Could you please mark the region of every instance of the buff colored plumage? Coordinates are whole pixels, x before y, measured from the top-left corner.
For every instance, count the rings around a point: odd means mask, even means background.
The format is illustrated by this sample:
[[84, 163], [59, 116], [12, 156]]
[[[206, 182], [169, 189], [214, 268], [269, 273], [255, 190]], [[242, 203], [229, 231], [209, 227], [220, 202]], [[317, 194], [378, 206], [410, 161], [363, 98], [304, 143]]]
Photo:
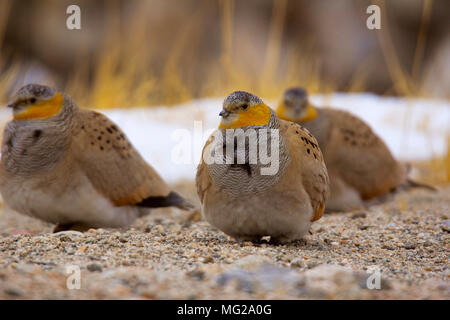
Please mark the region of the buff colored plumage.
[[[265, 235], [277, 241], [289, 241], [302, 238], [309, 230], [311, 223], [322, 216], [328, 195], [328, 176], [321, 152], [314, 137], [305, 129], [296, 124], [278, 119], [275, 113], [256, 96], [245, 92], [234, 92], [225, 99], [222, 110], [220, 114], [223, 118], [218, 130], [210, 138], [204, 146], [202, 162], [198, 166], [196, 179], [197, 191], [202, 204], [202, 213], [206, 220], [224, 232], [238, 239], [258, 240]], [[233, 155], [246, 153], [245, 163], [237, 164], [235, 160], [232, 164], [206, 162], [207, 155], [230, 145], [213, 138], [217, 135], [224, 135], [227, 128], [236, 134], [236, 129], [241, 129], [247, 134], [249, 129], [279, 130], [279, 169], [274, 175], [262, 175], [260, 170], [263, 166], [260, 162], [252, 164], [249, 159], [248, 150], [237, 145]], [[258, 135], [258, 146], [261, 147], [261, 139]], [[268, 113], [270, 118], [265, 118]]]
[[346, 211], [363, 207], [365, 205], [365, 201], [386, 194], [400, 186], [418, 183], [413, 183], [408, 179], [406, 166], [396, 160], [386, 145], [364, 121], [348, 112], [329, 108], [317, 108], [308, 101], [306, 90], [297, 87], [286, 90], [283, 98], [277, 110], [277, 114], [281, 118], [299, 123], [310, 131], [316, 138], [323, 153], [330, 179], [331, 194], [327, 206], [327, 211]]
[[149, 207], [159, 207], [174, 206], [185, 208], [191, 207], [182, 197], [171, 191], [163, 180], [151, 166], [147, 164], [131, 144], [120, 128], [101, 113], [79, 109], [70, 97], [49, 87], [37, 85], [26, 85], [16, 94], [11, 105], [14, 119], [7, 124], [3, 137], [0, 173], [0, 191], [5, 202], [17, 211], [58, 225], [56, 230], [75, 229], [84, 230], [90, 227], [120, 227], [130, 225], [137, 217], [147, 214]]

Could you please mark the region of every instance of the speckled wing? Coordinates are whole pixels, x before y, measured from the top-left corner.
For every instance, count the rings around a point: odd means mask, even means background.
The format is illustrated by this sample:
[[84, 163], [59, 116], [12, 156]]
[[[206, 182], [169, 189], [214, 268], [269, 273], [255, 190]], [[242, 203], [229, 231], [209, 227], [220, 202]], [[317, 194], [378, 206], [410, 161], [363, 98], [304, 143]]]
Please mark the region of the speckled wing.
[[304, 189], [309, 196], [314, 213], [311, 221], [316, 221], [322, 217], [329, 194], [329, 179], [326, 167], [323, 158], [322, 153], [315, 138], [310, 134], [308, 130], [295, 123], [286, 121], [280, 120], [280, 134], [284, 135], [288, 145], [291, 162], [288, 174], [298, 175], [300, 173]]
[[327, 165], [330, 171], [339, 172], [339, 176], [349, 185], [355, 188], [361, 195], [363, 199], [369, 199], [387, 192], [391, 189], [403, 183], [406, 177], [405, 168], [393, 158], [391, 153], [385, 144], [373, 131], [365, 122], [349, 113], [341, 110], [328, 110], [329, 114], [332, 118], [333, 128], [332, 128], [326, 153]]
[[112, 201], [116, 206], [135, 205], [150, 197], [160, 198], [165, 197], [170, 193], [166, 184], [158, 174], [140, 155], [131, 144], [119, 127], [102, 114], [94, 111], [80, 110], [75, 113], [72, 127], [73, 137], [71, 147], [82, 169], [97, 191]]
[[207, 165], [204, 161], [204, 156], [205, 152], [209, 152], [211, 144], [214, 140], [214, 135], [211, 135], [207, 141], [202, 151], [202, 158], [197, 168], [196, 179], [196, 183], [197, 193], [199, 197], [202, 204], [203, 204], [205, 195], [212, 183], [212, 181], [208, 171]]

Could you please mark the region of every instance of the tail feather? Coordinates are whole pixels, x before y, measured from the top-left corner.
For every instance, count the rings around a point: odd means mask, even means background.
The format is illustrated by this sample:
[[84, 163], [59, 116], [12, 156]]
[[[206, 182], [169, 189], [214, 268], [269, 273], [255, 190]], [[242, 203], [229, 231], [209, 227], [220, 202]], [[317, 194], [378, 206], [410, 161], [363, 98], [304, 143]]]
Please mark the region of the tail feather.
[[194, 208], [194, 206], [185, 200], [185, 199], [175, 192], [171, 191], [167, 196], [155, 196], [149, 197], [136, 204], [136, 206], [151, 208], [156, 208], [169, 207], [173, 206], [179, 208], [183, 210], [190, 210]]
[[417, 182], [408, 178], [406, 181], [405, 186], [405, 187], [409, 189], [410, 188], [421, 188], [436, 192], [439, 191], [434, 187], [423, 183]]

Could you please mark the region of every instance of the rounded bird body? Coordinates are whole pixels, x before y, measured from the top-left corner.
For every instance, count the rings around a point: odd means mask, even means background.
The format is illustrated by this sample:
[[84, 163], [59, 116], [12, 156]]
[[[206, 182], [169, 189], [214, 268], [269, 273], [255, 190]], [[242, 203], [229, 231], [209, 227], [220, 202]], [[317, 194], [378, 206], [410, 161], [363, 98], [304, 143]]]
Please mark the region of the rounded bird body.
[[[314, 138], [307, 131], [296, 124], [278, 119], [275, 113], [257, 97], [245, 92], [235, 92], [226, 98], [221, 114], [223, 118], [218, 130], [210, 138], [205, 145], [201, 162], [198, 168], [196, 179], [197, 189], [202, 205], [202, 212], [206, 220], [224, 232], [238, 239], [258, 240], [265, 235], [280, 241], [289, 241], [302, 238], [308, 231], [312, 222], [321, 217], [328, 192], [328, 177], [321, 153]], [[262, 164], [261, 160], [252, 162], [249, 154], [251, 150], [251, 130], [257, 131], [253, 137], [256, 141], [259, 150], [267, 147], [261, 142], [267, 130], [267, 141], [271, 141], [278, 150], [277, 157], [271, 160], [278, 161], [277, 170], [265, 175], [262, 170], [267, 164]], [[234, 157], [230, 163], [226, 161], [216, 161], [209, 163], [205, 160], [211, 153], [224, 148], [234, 148]], [[229, 145], [230, 140], [216, 138], [228, 135], [239, 136], [238, 130], [249, 139], [247, 143]], [[245, 154], [242, 163], [237, 162], [236, 154]], [[272, 140], [271, 134], [277, 135], [279, 139]], [[272, 145], [267, 145], [273, 151]]]
[[[63, 168], [58, 166], [54, 168], [55, 175], [50, 172], [35, 175], [32, 179], [6, 175], [1, 185], [2, 195], [6, 203], [16, 211], [52, 223], [68, 227], [68, 229], [78, 229], [83, 230], [90, 227], [120, 227], [129, 225], [139, 216], [145, 214], [145, 209], [132, 206], [126, 206], [116, 207], [106, 198], [96, 190], [86, 175], [81, 173], [75, 164], [70, 165], [66, 163]], [[61, 176], [65, 178], [61, 182]]]
[[331, 195], [326, 207], [328, 211], [347, 211], [365, 206], [364, 201], [380, 196], [389, 192], [407, 181], [406, 167], [395, 159], [386, 145], [363, 120], [346, 111], [328, 108], [316, 108], [310, 104], [307, 98], [306, 91], [300, 88], [293, 88], [286, 91], [282, 102], [277, 110], [278, 115], [282, 118], [299, 123], [306, 128], [316, 137], [323, 154], [330, 178]]
[[138, 217], [149, 212], [147, 207], [163, 207], [168, 206], [189, 207], [188, 203], [169, 188], [153, 168], [143, 160], [120, 129], [105, 116], [97, 112], [79, 109], [71, 98], [51, 88], [38, 85], [27, 85], [17, 92], [12, 105], [14, 119], [6, 125], [3, 137], [0, 173], [0, 191], [6, 203], [17, 211], [59, 225], [59, 229], [86, 229], [90, 227], [120, 227], [129, 225]]

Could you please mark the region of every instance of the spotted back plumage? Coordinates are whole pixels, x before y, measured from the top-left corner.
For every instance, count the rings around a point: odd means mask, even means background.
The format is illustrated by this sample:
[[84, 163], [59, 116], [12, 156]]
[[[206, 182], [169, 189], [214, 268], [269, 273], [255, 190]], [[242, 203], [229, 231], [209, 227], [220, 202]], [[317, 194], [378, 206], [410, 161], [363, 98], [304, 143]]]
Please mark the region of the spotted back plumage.
[[330, 174], [336, 175], [348, 185], [356, 189], [363, 199], [369, 199], [383, 194], [405, 182], [406, 174], [405, 167], [396, 161], [386, 145], [364, 121], [348, 112], [341, 110], [325, 108], [319, 110], [317, 119], [301, 124], [310, 130], [317, 138], [324, 155], [327, 166]]
[[280, 120], [280, 130], [286, 138], [289, 143], [288, 150], [292, 163], [290, 170], [286, 172], [286, 176], [293, 177], [300, 175], [302, 184], [310, 199], [314, 214], [312, 221], [320, 219], [324, 213], [325, 205], [329, 196], [329, 179], [327, 170], [321, 150], [314, 136], [309, 131], [298, 124], [292, 122]]
[[[37, 175], [45, 175], [55, 168], [71, 166], [81, 170], [85, 174], [96, 190], [107, 198], [116, 206], [139, 205], [145, 199], [144, 206], [152, 206], [152, 196], [155, 200], [155, 206], [164, 202], [164, 207], [172, 203], [177, 206], [183, 206], [181, 199], [176, 193], [165, 199], [170, 193], [169, 188], [159, 175], [139, 154], [119, 127], [102, 114], [98, 112], [80, 109], [70, 97], [49, 87], [33, 84], [22, 87], [12, 99], [11, 108], [22, 108], [23, 104], [33, 103], [32, 99], [48, 99], [58, 93], [64, 97], [62, 109], [57, 115], [46, 118], [29, 120], [12, 120], [7, 125], [3, 136], [2, 153], [2, 170], [11, 177], [20, 176], [27, 179]], [[61, 166], [60, 162], [68, 163], [68, 166]]]
[[152, 196], [166, 196], [170, 193], [167, 185], [158, 174], [139, 154], [119, 127], [102, 114], [95, 111], [77, 110], [73, 125], [72, 146], [74, 154], [78, 159], [84, 171], [96, 189], [111, 200], [117, 206], [136, 204], [145, 199]]

